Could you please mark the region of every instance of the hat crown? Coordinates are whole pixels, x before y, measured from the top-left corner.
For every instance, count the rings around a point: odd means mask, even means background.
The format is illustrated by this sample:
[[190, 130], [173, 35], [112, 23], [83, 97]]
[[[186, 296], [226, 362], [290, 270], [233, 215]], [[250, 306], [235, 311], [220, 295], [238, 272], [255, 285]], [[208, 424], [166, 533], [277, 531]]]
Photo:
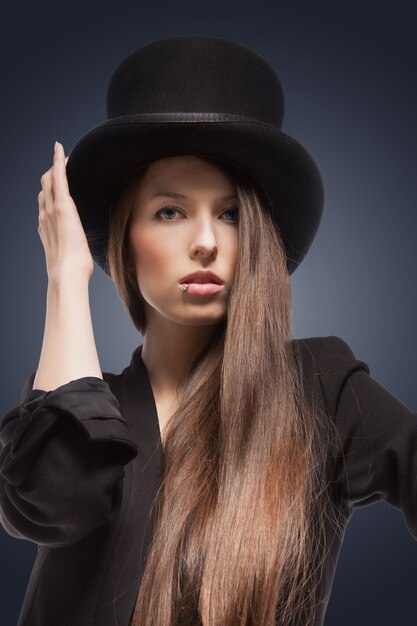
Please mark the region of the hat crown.
[[284, 93], [280, 82], [272, 67], [253, 51], [240, 44], [220, 38], [194, 35], [172, 37], [156, 40], [130, 53], [113, 72], [108, 86], [106, 104], [108, 119], [122, 116], [186, 112], [207, 113], [220, 113], [251, 118], [255, 121], [281, 128], [284, 114]]

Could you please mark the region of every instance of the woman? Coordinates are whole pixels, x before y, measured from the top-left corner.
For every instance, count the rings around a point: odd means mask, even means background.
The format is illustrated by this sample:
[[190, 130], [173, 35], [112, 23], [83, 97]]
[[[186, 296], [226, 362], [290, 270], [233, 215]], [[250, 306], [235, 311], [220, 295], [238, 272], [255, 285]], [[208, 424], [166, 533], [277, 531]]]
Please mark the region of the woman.
[[[417, 474], [417, 457], [410, 454], [417, 431], [416, 415], [370, 377], [369, 365], [357, 359], [345, 341], [333, 336], [292, 340], [290, 276], [308, 251], [320, 220], [323, 197], [319, 172], [304, 149], [280, 130], [284, 103], [277, 76], [259, 57], [244, 47], [225, 40], [195, 36], [159, 40], [132, 53], [113, 74], [108, 93], [108, 121], [86, 134], [66, 159], [62, 146], [56, 143], [52, 168], [43, 175], [39, 203], [39, 231], [45, 250], [48, 275], [48, 308], [39, 368], [26, 379], [19, 405], [4, 416], [1, 426], [0, 499], [2, 524], [10, 535], [35, 541], [39, 547], [18, 626], [45, 624], [104, 625], [322, 625], [345, 527], [354, 508], [381, 498], [402, 509], [411, 534], [417, 539], [417, 507], [411, 478]], [[102, 373], [94, 341], [87, 293], [95, 261], [111, 278], [143, 342], [133, 352], [130, 365], [119, 374]], [[160, 111], [163, 91], [168, 93], [171, 110]]]

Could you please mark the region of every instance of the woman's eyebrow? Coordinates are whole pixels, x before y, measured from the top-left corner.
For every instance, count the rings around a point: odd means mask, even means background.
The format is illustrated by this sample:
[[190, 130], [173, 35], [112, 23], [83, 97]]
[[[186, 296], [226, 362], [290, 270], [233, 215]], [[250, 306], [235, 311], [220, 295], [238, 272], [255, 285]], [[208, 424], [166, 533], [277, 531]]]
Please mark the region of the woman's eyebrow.
[[[158, 197], [168, 197], [176, 199], [185, 199], [189, 200], [190, 198], [182, 194], [174, 192], [166, 191], [162, 191], [164, 192], [158, 192], [151, 196], [151, 198]], [[223, 196], [219, 198], [218, 197], [218, 201], [234, 200], [238, 199], [236, 194], [232, 194], [230, 195]]]

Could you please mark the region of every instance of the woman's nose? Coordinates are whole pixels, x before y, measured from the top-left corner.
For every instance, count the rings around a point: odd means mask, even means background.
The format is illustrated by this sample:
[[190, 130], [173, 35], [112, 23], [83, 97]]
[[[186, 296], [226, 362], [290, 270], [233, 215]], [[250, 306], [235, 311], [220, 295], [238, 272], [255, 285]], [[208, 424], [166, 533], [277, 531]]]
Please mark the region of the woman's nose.
[[190, 252], [192, 256], [198, 255], [203, 256], [212, 256], [217, 254], [217, 243], [214, 231], [210, 224], [206, 222], [197, 226], [194, 238], [192, 242]]

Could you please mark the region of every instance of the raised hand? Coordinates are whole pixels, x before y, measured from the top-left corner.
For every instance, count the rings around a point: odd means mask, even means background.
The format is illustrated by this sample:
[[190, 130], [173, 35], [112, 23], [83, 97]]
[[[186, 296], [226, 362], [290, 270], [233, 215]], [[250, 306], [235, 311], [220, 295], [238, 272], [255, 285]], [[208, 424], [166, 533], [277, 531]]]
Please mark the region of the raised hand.
[[66, 174], [66, 164], [68, 159], [65, 155], [63, 145], [56, 141], [54, 149], [53, 166], [43, 174], [41, 178], [42, 191], [38, 193], [39, 211], [39, 223], [38, 230], [45, 252], [47, 272], [49, 280], [58, 280], [62, 277], [70, 275], [75, 279], [82, 278], [90, 279], [94, 270], [94, 264], [83, 227], [75, 204], [69, 192], [68, 182]]

